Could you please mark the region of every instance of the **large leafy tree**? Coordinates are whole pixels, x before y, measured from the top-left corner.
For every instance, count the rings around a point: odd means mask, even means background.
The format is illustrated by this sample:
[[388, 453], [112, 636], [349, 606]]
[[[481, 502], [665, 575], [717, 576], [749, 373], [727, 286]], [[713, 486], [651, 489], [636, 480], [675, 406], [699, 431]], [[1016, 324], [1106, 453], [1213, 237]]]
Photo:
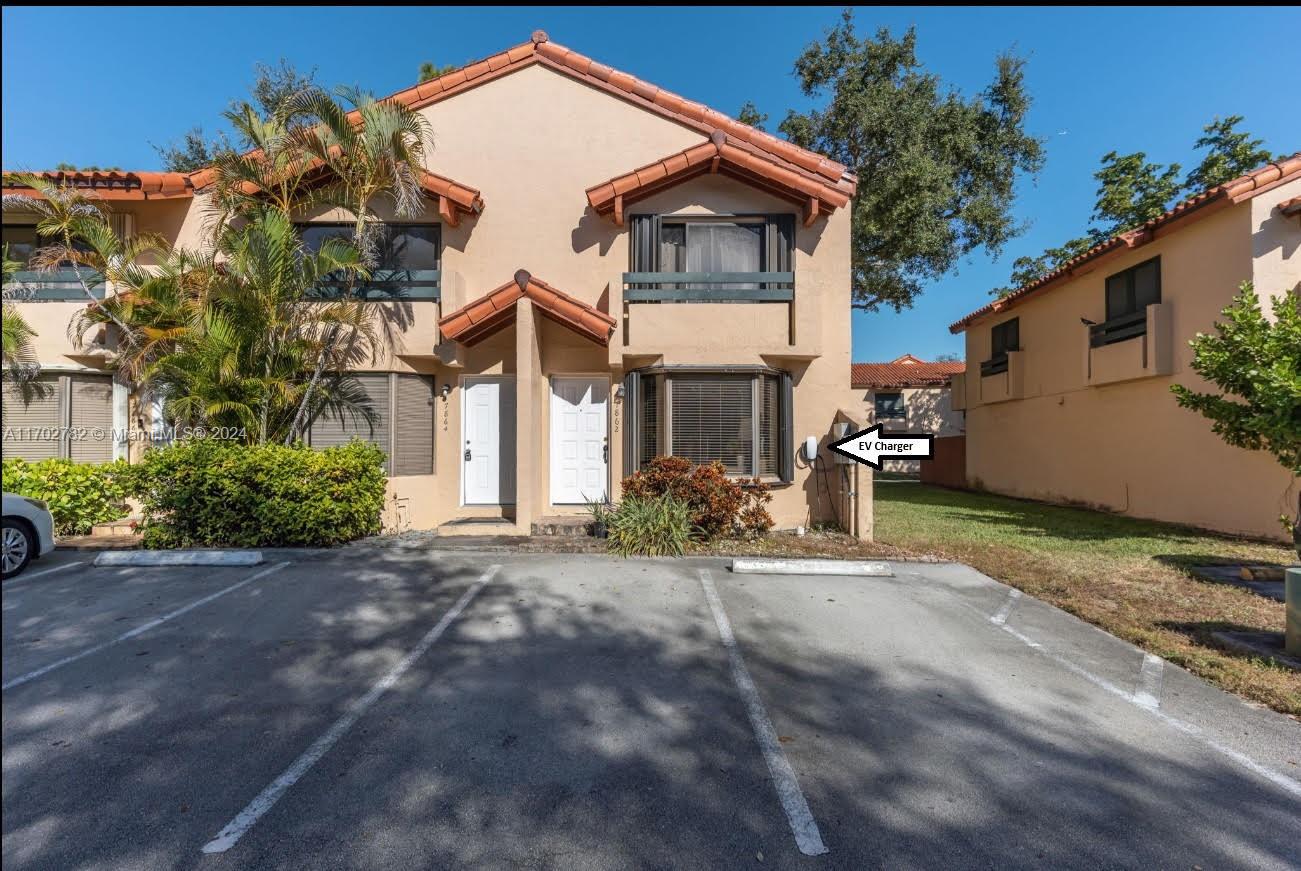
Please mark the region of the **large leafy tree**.
[[1102, 166], [1093, 174], [1098, 185], [1092, 218], [1085, 234], [1035, 256], [1021, 256], [1013, 262], [1009, 285], [994, 289], [994, 295], [1004, 295], [1044, 277], [1091, 247], [1159, 216], [1172, 207], [1180, 197], [1199, 192], [1231, 180], [1273, 159], [1269, 151], [1261, 147], [1263, 141], [1235, 128], [1244, 120], [1242, 116], [1232, 115], [1206, 125], [1194, 148], [1206, 151], [1200, 163], [1183, 181], [1179, 181], [1180, 163], [1166, 165], [1150, 162], [1143, 151], [1123, 155], [1113, 150], [1102, 157]]
[[1195, 148], [1207, 150], [1198, 166], [1189, 173], [1184, 186], [1188, 193], [1194, 193], [1223, 183], [1249, 172], [1273, 159], [1271, 152], [1263, 147], [1264, 140], [1252, 138], [1250, 133], [1236, 129], [1245, 119], [1240, 115], [1231, 115], [1222, 119], [1217, 117], [1203, 129], [1203, 135], [1195, 142]]
[[1301, 477], [1301, 295], [1294, 289], [1273, 297], [1272, 320], [1264, 316], [1252, 283], [1246, 282], [1231, 305], [1223, 310], [1223, 321], [1215, 324], [1216, 334], [1199, 333], [1190, 343], [1193, 350], [1192, 368], [1221, 392], [1197, 392], [1181, 384], [1170, 387], [1179, 405], [1193, 410], [1210, 420], [1213, 431], [1231, 446], [1269, 452], [1295, 477]]
[[[315, 68], [303, 73], [287, 60], [282, 57], [276, 65], [257, 63], [249, 101], [234, 101], [228, 111], [241, 110], [245, 104], [250, 105], [257, 116], [265, 121], [285, 113], [289, 103], [304, 93], [316, 89]], [[247, 150], [257, 146], [244, 136], [239, 128], [235, 128], [236, 140], [233, 144], [224, 133], [212, 139], [205, 137], [202, 126], [195, 126], [184, 133], [180, 140], [154, 146], [166, 171], [191, 172], [211, 165], [220, 154], [234, 150]]]
[[925, 282], [949, 272], [962, 257], [981, 247], [994, 253], [1022, 230], [1011, 214], [1018, 174], [1037, 174], [1044, 161], [1043, 142], [1025, 131], [1030, 99], [1024, 80], [1025, 61], [1009, 53], [997, 57], [993, 81], [978, 95], [966, 98], [924, 68], [916, 56], [916, 34], [911, 28], [899, 39], [883, 28], [873, 37], [859, 37], [847, 10], [840, 24], [806, 49], [794, 65], [805, 95], [827, 99], [822, 108], [788, 114], [779, 129], [792, 141], [843, 162], [860, 180], [852, 220], [853, 305], [870, 311], [884, 304], [899, 309], [909, 306]]
[[418, 81], [422, 83], [439, 77], [458, 68], [455, 64], [439, 65], [431, 61], [423, 61], [419, 67], [419, 76]]

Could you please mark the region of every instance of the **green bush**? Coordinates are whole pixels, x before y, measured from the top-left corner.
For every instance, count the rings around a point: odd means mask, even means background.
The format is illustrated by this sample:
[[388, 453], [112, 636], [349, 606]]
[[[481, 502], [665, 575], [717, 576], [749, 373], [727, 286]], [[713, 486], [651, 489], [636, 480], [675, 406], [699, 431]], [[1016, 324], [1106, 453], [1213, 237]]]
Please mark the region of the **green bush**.
[[67, 459], [52, 459], [30, 462], [17, 457], [3, 460], [2, 478], [4, 491], [47, 502], [55, 523], [56, 535], [86, 535], [95, 524], [118, 519], [127, 515], [126, 501], [129, 468], [123, 461], [99, 465], [78, 463]]
[[608, 549], [625, 557], [633, 555], [658, 556], [682, 556], [693, 534], [690, 505], [671, 495], [666, 494], [658, 496], [642, 497], [633, 496], [625, 498], [616, 508], [604, 510], [604, 519], [608, 526]]
[[131, 467], [132, 493], [143, 503], [144, 543], [147, 548], [173, 548], [203, 546], [264, 547], [334, 545], [379, 532], [386, 487], [383, 452], [357, 439], [345, 446], [316, 451], [300, 445], [291, 447], [270, 444], [254, 446], [199, 439], [148, 451], [138, 465]]
[[774, 523], [766, 508], [772, 497], [767, 488], [758, 478], [743, 481], [727, 477], [725, 466], [718, 462], [696, 465], [684, 458], [676, 456], [660, 456], [651, 460], [646, 469], [637, 471], [623, 480], [622, 490], [625, 497], [647, 499], [665, 495], [671, 496], [688, 506], [693, 527], [707, 541], [723, 536], [757, 537], [767, 532]]

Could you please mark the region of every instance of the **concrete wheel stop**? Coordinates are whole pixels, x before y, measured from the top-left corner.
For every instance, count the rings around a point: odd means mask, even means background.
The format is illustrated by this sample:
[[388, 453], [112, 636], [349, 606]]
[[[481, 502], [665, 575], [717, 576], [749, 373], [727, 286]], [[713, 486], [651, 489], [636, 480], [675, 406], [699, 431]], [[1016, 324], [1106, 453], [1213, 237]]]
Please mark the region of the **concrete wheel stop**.
[[132, 550], [104, 552], [98, 555], [93, 564], [98, 567], [189, 567], [193, 566], [236, 567], [260, 565], [263, 561], [263, 554], [259, 551], [213, 550], [175, 550], [167, 551]]
[[895, 572], [885, 563], [853, 560], [749, 558], [735, 558], [732, 562], [731, 570], [733, 574], [815, 575], [855, 576], [864, 577], [893, 577]]

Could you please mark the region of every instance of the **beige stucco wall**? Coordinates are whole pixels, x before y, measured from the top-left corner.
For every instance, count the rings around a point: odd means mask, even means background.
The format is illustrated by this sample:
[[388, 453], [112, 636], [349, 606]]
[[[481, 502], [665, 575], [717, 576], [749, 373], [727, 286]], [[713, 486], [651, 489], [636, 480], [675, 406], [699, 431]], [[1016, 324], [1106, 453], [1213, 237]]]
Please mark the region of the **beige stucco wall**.
[[[875, 412], [875, 398], [878, 393], [903, 393], [906, 412], [906, 419], [885, 419], [881, 421], [886, 431], [918, 433], [929, 433], [939, 437], [961, 435], [964, 431], [963, 412], [952, 409], [951, 390], [947, 386], [940, 388], [898, 388], [863, 391], [861, 399], [864, 417], [869, 426], [877, 422]], [[886, 459], [882, 471], [901, 474], [916, 475], [920, 470], [920, 460]]]
[[[967, 474], [972, 485], [1016, 496], [1081, 503], [1130, 514], [1253, 536], [1283, 537], [1277, 516], [1295, 509], [1297, 481], [1267, 455], [1226, 446], [1211, 430], [1208, 420], [1177, 406], [1169, 388], [1174, 382], [1205, 390], [1210, 387], [1192, 370], [1188, 341], [1199, 331], [1207, 333], [1242, 281], [1256, 277], [1259, 291], [1296, 285], [1301, 279], [1301, 262], [1295, 253], [1301, 238], [1301, 223], [1282, 216], [1271, 206], [1301, 191], [1301, 183], [1292, 183], [1251, 201], [1224, 209], [1096, 266], [1093, 270], [1001, 314], [976, 321], [966, 332]], [[1138, 366], [1138, 338], [1103, 349], [1112, 359], [1104, 380], [1095, 361], [1092, 387], [1087, 332], [1079, 318], [1104, 321], [1104, 278], [1157, 255], [1161, 255], [1162, 311], [1169, 335], [1159, 338], [1170, 355], [1163, 375]], [[1005, 377], [981, 378], [979, 364], [990, 356], [990, 327], [1012, 317], [1020, 317], [1020, 398], [989, 402], [999, 391], [982, 391], [982, 385]], [[1113, 358], [1130, 354], [1127, 371]]]
[[[435, 136], [426, 164], [435, 172], [481, 190], [484, 212], [442, 229], [442, 304], [418, 302], [375, 305], [393, 335], [377, 358], [358, 368], [377, 371], [415, 371], [435, 376], [435, 473], [391, 479], [386, 523], [396, 528], [430, 528], [457, 517], [495, 515], [499, 508], [461, 506], [461, 379], [484, 374], [515, 376], [520, 414], [516, 506], [503, 512], [526, 532], [529, 520], [555, 513], [582, 513], [583, 507], [549, 504], [549, 378], [565, 374], [605, 375], [616, 388], [629, 368], [653, 364], [770, 365], [793, 373], [795, 437], [819, 436], [826, 464], [831, 461], [825, 446], [836, 409], [855, 406], [847, 378], [850, 361], [849, 288], [849, 209], [796, 231], [796, 303], [725, 305], [630, 305], [625, 320], [621, 274], [629, 269], [628, 231], [591, 212], [583, 192], [590, 186], [706, 140], [703, 134], [540, 66], [531, 66], [423, 109]], [[592, 343], [549, 320], [522, 312], [517, 324], [470, 348], [438, 344], [437, 318], [508, 282], [520, 267], [569, 294], [611, 313], [620, 322], [608, 348]], [[798, 213], [800, 207], [725, 177], [702, 176], [629, 207], [629, 212], [717, 214]], [[156, 231], [184, 247], [202, 246], [211, 214], [205, 197], [189, 200], [129, 204], [136, 232]], [[832, 499], [800, 456], [794, 483], [777, 488], [771, 510], [780, 528], [834, 518]], [[612, 496], [622, 475], [623, 407], [612, 394], [608, 408]], [[323, 212], [303, 216], [309, 220], [337, 220], [346, 216]], [[65, 343], [51, 339], [50, 354], [66, 353]], [[438, 220], [431, 206], [425, 219]]]

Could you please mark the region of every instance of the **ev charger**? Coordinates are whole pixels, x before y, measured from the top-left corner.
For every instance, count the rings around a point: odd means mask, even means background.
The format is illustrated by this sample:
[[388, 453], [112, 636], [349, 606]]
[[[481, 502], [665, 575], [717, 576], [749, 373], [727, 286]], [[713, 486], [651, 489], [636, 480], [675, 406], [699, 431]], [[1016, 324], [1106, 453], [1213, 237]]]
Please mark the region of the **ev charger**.
[[811, 462], [815, 461], [818, 455], [818, 441], [816, 436], [809, 435], [806, 439], [804, 445], [804, 457], [807, 461]]

